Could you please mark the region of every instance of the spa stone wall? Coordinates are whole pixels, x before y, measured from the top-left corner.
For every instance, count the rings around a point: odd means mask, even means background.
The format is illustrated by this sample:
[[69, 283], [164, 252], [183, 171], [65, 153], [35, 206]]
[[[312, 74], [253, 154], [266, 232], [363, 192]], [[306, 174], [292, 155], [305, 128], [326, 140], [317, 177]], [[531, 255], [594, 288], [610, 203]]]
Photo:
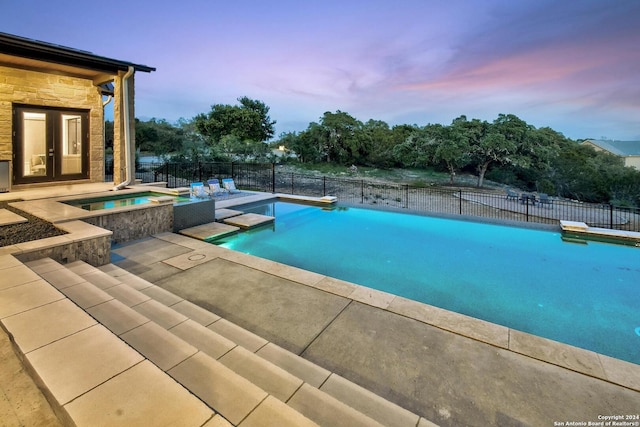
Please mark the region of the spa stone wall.
[[146, 237], [159, 233], [173, 231], [173, 204], [164, 204], [162, 205], [113, 213], [96, 217], [83, 219], [84, 221], [113, 232], [112, 239], [112, 243], [121, 243]]

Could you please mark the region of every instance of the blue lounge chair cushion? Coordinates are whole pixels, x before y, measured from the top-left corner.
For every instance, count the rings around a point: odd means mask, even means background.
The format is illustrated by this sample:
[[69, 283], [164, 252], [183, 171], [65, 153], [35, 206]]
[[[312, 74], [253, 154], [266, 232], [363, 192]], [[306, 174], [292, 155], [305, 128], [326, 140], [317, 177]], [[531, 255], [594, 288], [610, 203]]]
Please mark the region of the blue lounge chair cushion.
[[229, 178], [226, 178], [222, 180], [223, 186], [229, 193], [233, 193], [240, 192], [236, 187], [233, 179]]
[[210, 190], [214, 195], [223, 194], [225, 190], [221, 187], [219, 182], [218, 179], [210, 179], [207, 181]]

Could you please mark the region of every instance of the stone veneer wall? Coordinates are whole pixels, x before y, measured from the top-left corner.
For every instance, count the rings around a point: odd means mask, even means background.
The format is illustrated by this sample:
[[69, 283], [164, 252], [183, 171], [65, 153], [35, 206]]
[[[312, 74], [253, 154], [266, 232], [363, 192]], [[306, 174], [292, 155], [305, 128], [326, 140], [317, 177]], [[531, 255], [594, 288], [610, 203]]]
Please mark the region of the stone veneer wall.
[[94, 266], [100, 266], [110, 263], [110, 249], [111, 247], [110, 236], [101, 236], [85, 240], [72, 242], [71, 243], [44, 248], [14, 255], [23, 263], [47, 257], [64, 264], [80, 260], [88, 263]]
[[57, 107], [89, 110], [90, 133], [89, 142], [90, 157], [89, 174], [90, 180], [94, 182], [100, 182], [104, 180], [104, 151], [103, 142], [104, 114], [102, 104], [102, 98], [97, 88], [91, 80], [57, 75], [40, 72], [0, 66], [0, 160], [12, 160], [13, 149], [12, 138], [12, 103], [46, 107]]
[[119, 243], [139, 239], [163, 232], [173, 231], [173, 204], [169, 203], [156, 206], [144, 207], [146, 208], [113, 213], [109, 213], [105, 215], [83, 219], [86, 222], [111, 231], [113, 232], [112, 239], [113, 243]]

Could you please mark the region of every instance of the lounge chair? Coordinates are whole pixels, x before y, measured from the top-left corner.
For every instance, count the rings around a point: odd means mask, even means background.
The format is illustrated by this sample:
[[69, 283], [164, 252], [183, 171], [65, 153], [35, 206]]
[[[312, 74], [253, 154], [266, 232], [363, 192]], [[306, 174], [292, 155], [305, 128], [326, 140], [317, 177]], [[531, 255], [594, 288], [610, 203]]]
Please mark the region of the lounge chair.
[[518, 194], [512, 190], [508, 189], [507, 190], [507, 194], [506, 199], [509, 200], [517, 201], [518, 197]]
[[534, 207], [536, 203], [537, 202], [536, 197], [534, 194], [524, 193], [523, 192], [519, 199], [521, 204], [526, 204], [528, 205], [531, 201], [531, 203]]
[[225, 190], [232, 194], [236, 193], [240, 193], [240, 190], [237, 189], [235, 185], [234, 180], [231, 178], [224, 178], [226, 179], [222, 179], [222, 183]]
[[203, 182], [195, 182], [190, 184], [190, 195], [193, 197], [204, 198], [208, 196], [208, 195], [205, 189]]
[[548, 196], [547, 194], [543, 193], [539, 193], [539, 198], [538, 202], [539, 202], [541, 206], [548, 205], [551, 207], [553, 207], [553, 199]]
[[210, 179], [207, 181], [210, 191], [210, 193], [215, 196], [217, 195], [221, 195], [225, 193], [225, 190], [221, 187], [218, 179]]

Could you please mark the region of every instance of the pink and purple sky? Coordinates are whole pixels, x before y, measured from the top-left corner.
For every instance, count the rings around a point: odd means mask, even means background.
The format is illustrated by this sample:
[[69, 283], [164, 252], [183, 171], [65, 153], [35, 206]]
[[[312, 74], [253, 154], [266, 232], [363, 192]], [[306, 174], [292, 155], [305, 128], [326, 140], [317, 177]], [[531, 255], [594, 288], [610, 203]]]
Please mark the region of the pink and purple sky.
[[276, 133], [304, 130], [311, 121], [318, 121], [325, 111], [342, 110], [361, 120], [375, 119], [394, 124], [449, 123], [459, 115], [492, 121], [501, 113], [514, 114], [535, 127], [550, 127], [572, 139], [602, 138], [640, 141], [640, 0], [334, 0], [312, 1], [286, 0], [186, 0], [180, 1], [114, 0], [107, 3], [64, 0], [0, 0], [0, 31], [93, 52], [99, 55], [155, 67], [157, 72], [136, 74], [136, 116], [144, 120], [154, 117], [174, 121], [209, 111], [212, 104], [235, 104], [242, 95], [266, 102], [276, 123]]

